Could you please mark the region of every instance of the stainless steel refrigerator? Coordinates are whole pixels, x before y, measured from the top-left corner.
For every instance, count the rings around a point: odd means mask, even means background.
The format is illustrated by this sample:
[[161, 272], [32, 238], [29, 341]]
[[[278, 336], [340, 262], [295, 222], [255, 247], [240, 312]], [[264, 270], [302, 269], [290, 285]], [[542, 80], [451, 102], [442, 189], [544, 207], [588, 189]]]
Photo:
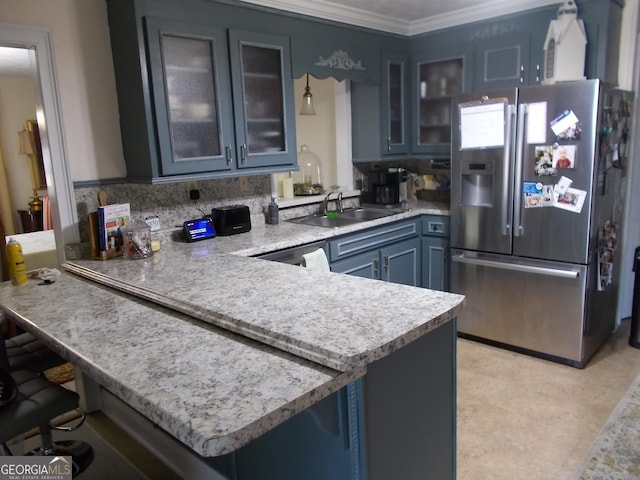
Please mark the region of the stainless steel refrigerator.
[[451, 175], [451, 291], [466, 295], [466, 306], [458, 320], [459, 335], [479, 340], [582, 368], [614, 329], [617, 291], [616, 255], [622, 207], [619, 184], [622, 173], [619, 159], [630, 112], [624, 94], [607, 90], [598, 79], [468, 94], [454, 98]]

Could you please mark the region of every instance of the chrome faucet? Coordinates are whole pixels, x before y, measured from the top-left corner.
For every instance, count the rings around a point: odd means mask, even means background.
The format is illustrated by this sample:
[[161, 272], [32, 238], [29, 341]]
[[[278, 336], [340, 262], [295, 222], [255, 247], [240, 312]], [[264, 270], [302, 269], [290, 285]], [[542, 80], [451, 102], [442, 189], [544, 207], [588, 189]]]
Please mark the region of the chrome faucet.
[[[325, 197], [322, 204], [322, 214], [326, 214], [328, 211], [328, 204], [330, 200], [331, 195], [335, 192], [334, 191], [330, 191]], [[338, 194], [336, 200], [337, 211], [342, 213], [343, 209], [343, 196], [342, 192], [338, 192]]]

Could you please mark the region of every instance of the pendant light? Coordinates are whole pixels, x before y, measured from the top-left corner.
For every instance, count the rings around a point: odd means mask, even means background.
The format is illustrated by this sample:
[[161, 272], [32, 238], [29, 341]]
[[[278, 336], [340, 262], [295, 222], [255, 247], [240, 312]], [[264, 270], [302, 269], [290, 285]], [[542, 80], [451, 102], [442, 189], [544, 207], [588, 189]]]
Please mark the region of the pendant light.
[[317, 115], [313, 103], [313, 97], [310, 91], [309, 82], [309, 75], [307, 72], [306, 79], [306, 84], [305, 91], [303, 95], [303, 101], [302, 106], [300, 111], [300, 115]]

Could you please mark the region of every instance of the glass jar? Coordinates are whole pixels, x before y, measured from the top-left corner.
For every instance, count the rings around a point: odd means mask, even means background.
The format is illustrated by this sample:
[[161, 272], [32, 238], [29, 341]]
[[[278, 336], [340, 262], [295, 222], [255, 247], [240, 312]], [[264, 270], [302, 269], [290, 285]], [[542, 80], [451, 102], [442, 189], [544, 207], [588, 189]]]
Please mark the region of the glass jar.
[[145, 222], [141, 221], [131, 220], [122, 227], [123, 243], [124, 251], [122, 255], [128, 259], [138, 259], [150, 257], [153, 253], [151, 246], [151, 239], [150, 226]]
[[299, 169], [292, 174], [293, 182], [294, 195], [298, 196], [311, 195], [319, 195], [324, 193], [321, 178], [321, 164], [318, 156], [310, 150], [308, 146], [305, 144], [301, 146], [297, 156]]

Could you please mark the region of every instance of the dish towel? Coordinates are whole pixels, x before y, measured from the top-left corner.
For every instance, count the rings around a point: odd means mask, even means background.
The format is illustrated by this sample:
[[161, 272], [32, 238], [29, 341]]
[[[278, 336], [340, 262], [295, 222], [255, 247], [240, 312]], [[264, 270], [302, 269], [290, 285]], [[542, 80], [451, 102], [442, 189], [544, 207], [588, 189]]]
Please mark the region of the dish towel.
[[328, 272], [330, 271], [328, 260], [324, 251], [324, 249], [320, 248], [315, 251], [303, 255], [304, 262], [304, 266], [308, 269], [312, 270]]

